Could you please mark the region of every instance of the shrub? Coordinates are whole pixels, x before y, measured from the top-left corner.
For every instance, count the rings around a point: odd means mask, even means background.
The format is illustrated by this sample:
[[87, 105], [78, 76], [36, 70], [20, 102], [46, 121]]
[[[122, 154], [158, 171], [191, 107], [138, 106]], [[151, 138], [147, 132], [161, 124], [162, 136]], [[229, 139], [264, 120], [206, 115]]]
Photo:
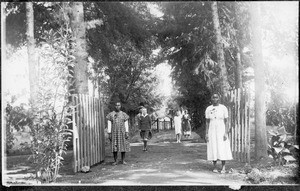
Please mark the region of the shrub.
[[278, 127], [275, 129], [273, 129], [268, 132], [271, 136], [268, 146], [268, 156], [274, 159], [275, 164], [282, 165], [289, 161], [296, 161], [296, 159], [299, 159], [299, 146], [293, 144], [295, 141], [293, 136], [289, 135], [286, 131], [284, 127]]
[[31, 148], [32, 154], [30, 157], [34, 162], [36, 164], [35, 169], [36, 173], [36, 177], [43, 182], [51, 182], [56, 180], [59, 170], [61, 166], [62, 154], [65, 154], [67, 144], [66, 143], [70, 138], [71, 132], [68, 128], [67, 124], [71, 122], [69, 116], [72, 114], [68, 111], [70, 107], [66, 106], [60, 114], [55, 114], [57, 113], [53, 109], [38, 111], [31, 130], [31, 134], [33, 138], [31, 142]]
[[19, 131], [23, 130], [25, 126], [28, 126], [32, 124], [32, 117], [28, 111], [28, 110], [25, 109], [25, 104], [21, 104], [20, 106], [12, 106], [12, 105], [16, 100], [16, 96], [15, 98], [13, 95], [12, 100], [9, 104], [8, 102], [7, 105], [5, 109], [6, 135], [6, 151], [8, 154], [14, 145], [14, 142], [15, 138], [12, 131], [13, 128]]

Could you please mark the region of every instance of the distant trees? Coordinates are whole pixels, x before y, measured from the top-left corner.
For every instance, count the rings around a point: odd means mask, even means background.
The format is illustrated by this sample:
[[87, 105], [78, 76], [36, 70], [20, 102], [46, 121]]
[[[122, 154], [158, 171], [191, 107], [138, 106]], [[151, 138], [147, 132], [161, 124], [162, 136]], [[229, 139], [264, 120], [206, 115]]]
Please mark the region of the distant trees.
[[[159, 95], [153, 95], [152, 90], [157, 84], [155, 77], [150, 75], [155, 66], [155, 61], [150, 56], [155, 45], [155, 39], [151, 34], [154, 25], [153, 20], [146, 3], [124, 3], [114, 2], [110, 3], [96, 2], [91, 2], [87, 3], [81, 2], [68, 3], [50, 2], [31, 2], [34, 16], [32, 19], [33, 26], [32, 30], [36, 44], [40, 48], [43, 43], [47, 43], [45, 37], [49, 34], [54, 35], [54, 39], [64, 41], [68, 50], [61, 51], [61, 55], [67, 57], [69, 63], [68, 68], [71, 76], [69, 80], [71, 87], [75, 77], [75, 85], [69, 89], [70, 92], [87, 93], [88, 89], [87, 80], [90, 79], [98, 90], [101, 98], [108, 104], [112, 96], [121, 96], [121, 100], [131, 108], [137, 103], [142, 100], [147, 100], [151, 106], [160, 103], [160, 99]], [[27, 41], [24, 35], [27, 29], [24, 23], [24, 17], [26, 14], [26, 3], [9, 2], [7, 8], [8, 15], [7, 20], [7, 31], [12, 32], [8, 34], [8, 43], [14, 47], [19, 47], [24, 45]]]
[[[172, 65], [173, 71], [172, 75], [179, 92], [178, 102], [185, 105], [191, 109], [193, 116], [194, 127], [199, 128], [203, 124], [204, 118], [204, 110], [210, 101], [210, 92], [217, 91], [223, 94], [241, 81], [243, 69], [250, 64], [247, 57], [240, 52], [240, 49], [249, 45], [249, 32], [246, 28], [247, 24], [243, 21], [238, 27], [245, 29], [243, 32], [233, 23], [242, 18], [249, 18], [247, 11], [243, 6], [238, 6], [239, 10], [235, 10], [233, 5], [237, 2], [186, 2], [182, 3], [166, 2], [161, 5], [164, 16], [158, 25], [158, 33], [157, 31], [158, 41], [162, 48], [161, 54]], [[236, 55], [241, 53], [241, 57], [239, 65], [236, 64], [237, 60]], [[239, 37], [240, 43], [241, 48], [237, 49], [238, 44], [237, 41]], [[235, 70], [239, 67], [239, 73]]]

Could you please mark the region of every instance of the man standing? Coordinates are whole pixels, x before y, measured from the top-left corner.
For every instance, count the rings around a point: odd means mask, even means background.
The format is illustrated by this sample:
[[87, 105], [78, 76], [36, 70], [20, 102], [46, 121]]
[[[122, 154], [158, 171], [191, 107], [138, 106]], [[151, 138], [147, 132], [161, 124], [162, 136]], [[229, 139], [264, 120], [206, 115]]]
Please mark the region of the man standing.
[[121, 111], [121, 104], [118, 100], [115, 104], [115, 110], [109, 113], [106, 118], [107, 118], [108, 122], [108, 130], [109, 138], [111, 142], [111, 148], [113, 153], [114, 159], [114, 163], [113, 161], [112, 165], [116, 165], [118, 164], [117, 160], [117, 156], [118, 152], [121, 152], [121, 162], [122, 164], [126, 164], [125, 159], [125, 152], [129, 152], [130, 150], [129, 136], [129, 132], [128, 121], [129, 117], [125, 112]]

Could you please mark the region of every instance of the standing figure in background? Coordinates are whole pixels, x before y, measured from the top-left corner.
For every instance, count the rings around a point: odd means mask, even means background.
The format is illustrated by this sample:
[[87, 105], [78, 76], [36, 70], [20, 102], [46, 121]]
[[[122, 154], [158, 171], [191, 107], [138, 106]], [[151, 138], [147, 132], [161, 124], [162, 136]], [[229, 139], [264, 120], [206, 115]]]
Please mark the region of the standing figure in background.
[[109, 138], [111, 142], [111, 148], [113, 153], [114, 159], [114, 163], [113, 161], [112, 165], [116, 165], [118, 164], [117, 159], [117, 153], [121, 151], [121, 162], [122, 164], [126, 164], [125, 159], [125, 153], [130, 151], [129, 135], [129, 131], [128, 122], [129, 117], [125, 112], [121, 111], [121, 104], [119, 101], [115, 103], [115, 110], [109, 113], [106, 118], [107, 118], [108, 122], [108, 130]]
[[138, 118], [138, 124], [140, 131], [140, 135], [144, 144], [143, 147], [143, 151], [147, 152], [146, 151], [148, 150], [147, 145], [147, 141], [151, 139], [152, 138], [151, 127], [152, 123], [151, 122], [151, 116], [147, 114], [147, 110], [144, 106], [142, 109], [141, 107], [141, 113]]
[[182, 115], [180, 110], [179, 109], [176, 113], [175, 117], [174, 115], [174, 120], [175, 132], [177, 143], [181, 143], [182, 127]]
[[191, 125], [190, 123], [191, 119], [189, 113], [188, 115], [188, 111], [187, 109], [185, 110], [184, 111], [182, 118], [182, 123], [183, 135], [188, 138], [191, 136]]
[[220, 98], [218, 93], [214, 93], [212, 96], [212, 105], [208, 106], [205, 112], [206, 122], [206, 129], [207, 151], [207, 160], [212, 160], [214, 167], [213, 172], [218, 172], [216, 166], [217, 160], [222, 161], [222, 168], [221, 173], [225, 173], [225, 160], [232, 160], [232, 156], [229, 139], [228, 138], [228, 123], [227, 125], [228, 112], [227, 108], [223, 105], [218, 103]]

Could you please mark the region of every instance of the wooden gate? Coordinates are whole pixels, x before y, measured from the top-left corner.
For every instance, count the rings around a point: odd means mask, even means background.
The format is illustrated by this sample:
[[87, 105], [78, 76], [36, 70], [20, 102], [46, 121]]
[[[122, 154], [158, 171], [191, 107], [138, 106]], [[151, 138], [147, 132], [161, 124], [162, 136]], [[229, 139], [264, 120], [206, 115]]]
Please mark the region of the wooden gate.
[[246, 93], [241, 89], [235, 89], [231, 90], [227, 96], [227, 104], [229, 115], [228, 125], [231, 128], [229, 136], [231, 143], [231, 147], [233, 155], [233, 158], [237, 160], [242, 162], [246, 162], [250, 163], [250, 112], [249, 99]]
[[74, 161], [74, 172], [80, 171], [83, 166], [91, 166], [100, 162], [104, 160], [105, 154], [105, 141], [104, 130], [105, 126], [103, 106], [101, 102], [96, 98], [91, 97], [87, 95], [81, 94], [77, 94], [72, 96], [72, 100], [75, 107], [73, 113], [73, 139]]

